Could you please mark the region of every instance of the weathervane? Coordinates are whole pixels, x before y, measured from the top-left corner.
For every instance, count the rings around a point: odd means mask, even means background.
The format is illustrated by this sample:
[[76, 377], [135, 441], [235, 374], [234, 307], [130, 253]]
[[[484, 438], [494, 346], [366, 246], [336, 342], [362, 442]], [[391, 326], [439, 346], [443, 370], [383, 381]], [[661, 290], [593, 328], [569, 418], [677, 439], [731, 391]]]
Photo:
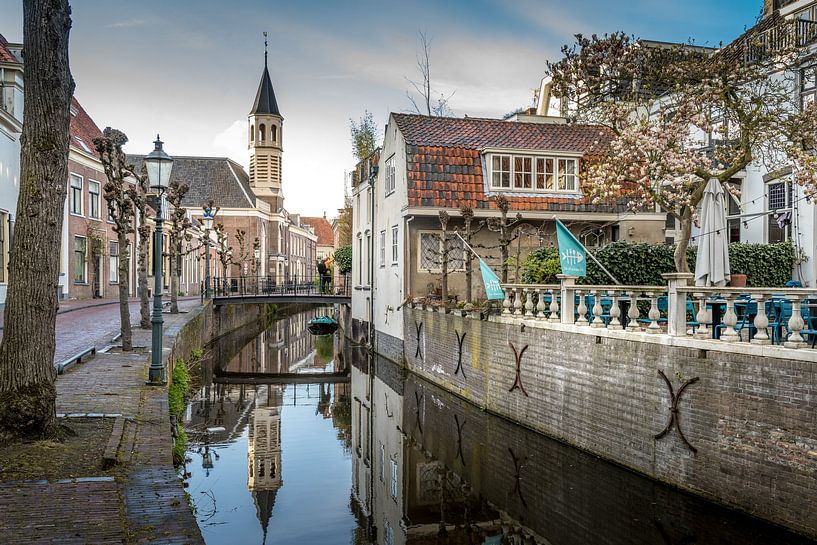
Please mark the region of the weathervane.
[[265, 30], [263, 33], [264, 38], [265, 54], [265, 67], [267, 63], [267, 57], [268, 53], [267, 51], [268, 45], [267, 38], [268, 34]]

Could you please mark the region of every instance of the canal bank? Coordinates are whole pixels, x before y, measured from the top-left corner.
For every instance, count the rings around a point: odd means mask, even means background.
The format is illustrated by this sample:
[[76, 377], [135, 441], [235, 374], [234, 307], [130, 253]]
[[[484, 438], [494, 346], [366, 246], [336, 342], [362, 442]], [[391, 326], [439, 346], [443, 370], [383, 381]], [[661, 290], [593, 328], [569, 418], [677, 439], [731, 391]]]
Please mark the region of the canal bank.
[[817, 512], [813, 499], [817, 490], [817, 418], [815, 410], [815, 366], [811, 352], [780, 350], [780, 357], [763, 357], [721, 345], [719, 350], [674, 345], [662, 337], [618, 332], [504, 316], [487, 321], [417, 308], [404, 309], [405, 365], [412, 371], [481, 408], [622, 465], [650, 477], [809, 535], [817, 536]]
[[[74, 326], [75, 334], [96, 345], [97, 353], [95, 357], [72, 368], [56, 380], [58, 417], [70, 429], [76, 429], [80, 435], [74, 439], [69, 434], [64, 443], [41, 442], [17, 447], [45, 457], [41, 463], [50, 466], [38, 471], [33, 457], [29, 463], [27, 476], [8, 478], [11, 472], [22, 473], [25, 468], [1, 463], [0, 481], [0, 538], [6, 543], [203, 543], [184, 488], [172, 463], [172, 439], [166, 387], [146, 387], [151, 331], [134, 328], [133, 333], [134, 352], [123, 353], [95, 336], [102, 324], [83, 322]], [[233, 329], [260, 322], [263, 328], [267, 309], [248, 306], [239, 310], [215, 309], [190, 300], [180, 302], [181, 314], [164, 314], [163, 358], [170, 373], [175, 359], [188, 360], [192, 349], [199, 347], [222, 328]], [[91, 439], [83, 438], [88, 427], [99, 430]], [[59, 461], [62, 473], [51, 468], [51, 457]], [[65, 456], [71, 452], [83, 458], [75, 463]], [[89, 439], [90, 444], [71, 444]]]

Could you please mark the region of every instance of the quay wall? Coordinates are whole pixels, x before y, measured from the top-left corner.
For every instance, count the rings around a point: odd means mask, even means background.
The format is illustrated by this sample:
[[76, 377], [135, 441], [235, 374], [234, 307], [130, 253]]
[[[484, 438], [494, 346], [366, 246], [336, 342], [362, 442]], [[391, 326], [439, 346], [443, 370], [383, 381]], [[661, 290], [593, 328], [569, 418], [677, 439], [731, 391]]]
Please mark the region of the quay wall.
[[674, 342], [672, 337], [604, 330], [503, 317], [486, 321], [414, 308], [404, 309], [404, 359], [409, 370], [480, 407], [656, 479], [812, 536], [817, 534], [817, 352], [779, 348], [780, 358], [749, 346], [726, 346], [716, 341]]

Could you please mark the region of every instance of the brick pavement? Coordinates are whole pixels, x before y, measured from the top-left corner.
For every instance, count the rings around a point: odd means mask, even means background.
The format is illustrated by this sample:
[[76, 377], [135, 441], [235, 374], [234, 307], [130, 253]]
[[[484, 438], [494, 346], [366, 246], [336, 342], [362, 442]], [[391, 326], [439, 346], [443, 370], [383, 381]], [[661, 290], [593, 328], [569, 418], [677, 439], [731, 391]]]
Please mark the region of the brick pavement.
[[[101, 353], [86, 363], [78, 364], [56, 380], [58, 413], [90, 413], [121, 414], [131, 419], [126, 431], [137, 425], [133, 452], [124, 453], [123, 460], [130, 460], [118, 480], [75, 481], [43, 483], [0, 483], [0, 541], [5, 544], [26, 543], [67, 543], [71, 544], [144, 543], [174, 545], [204, 543], [180, 481], [172, 465], [170, 425], [166, 388], [145, 386], [150, 353]], [[84, 306], [57, 316], [57, 353], [74, 353], [93, 344], [99, 348], [110, 344], [111, 338], [118, 330], [118, 305]], [[165, 314], [165, 358], [174, 340], [173, 335], [192, 314], [184, 313], [176, 315]], [[134, 346], [150, 346], [150, 330], [134, 329]], [[199, 299], [188, 299], [180, 302], [182, 311], [195, 309], [199, 304]], [[130, 307], [134, 317], [138, 316], [138, 302]]]

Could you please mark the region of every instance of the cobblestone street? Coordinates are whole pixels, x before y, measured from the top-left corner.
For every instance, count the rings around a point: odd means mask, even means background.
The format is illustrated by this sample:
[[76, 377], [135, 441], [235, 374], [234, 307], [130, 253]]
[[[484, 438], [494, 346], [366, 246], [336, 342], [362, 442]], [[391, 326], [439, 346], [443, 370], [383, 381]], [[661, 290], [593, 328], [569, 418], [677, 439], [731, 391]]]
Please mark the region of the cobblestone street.
[[[171, 451], [172, 443], [166, 388], [149, 387], [144, 384], [149, 364], [149, 350], [126, 354], [111, 352], [99, 353], [89, 361], [75, 365], [57, 379], [57, 414], [126, 419], [119, 456], [127, 463], [119, 477], [89, 477], [48, 482], [9, 482], [0, 484], [0, 509], [4, 514], [0, 522], [0, 541], [11, 544], [52, 543], [91, 544], [121, 543], [196, 544], [203, 543], [195, 518], [187, 502], [181, 482], [173, 469]], [[118, 304], [73, 303], [63, 306], [57, 320], [57, 346], [55, 362], [93, 346], [100, 350], [110, 345], [112, 337], [118, 332]], [[199, 305], [198, 297], [180, 301], [181, 315], [164, 314], [166, 333], [177, 331]], [[134, 347], [150, 346], [150, 330], [133, 329]], [[132, 321], [137, 323], [140, 304], [131, 302]], [[165, 346], [169, 346], [174, 338], [165, 336]]]

